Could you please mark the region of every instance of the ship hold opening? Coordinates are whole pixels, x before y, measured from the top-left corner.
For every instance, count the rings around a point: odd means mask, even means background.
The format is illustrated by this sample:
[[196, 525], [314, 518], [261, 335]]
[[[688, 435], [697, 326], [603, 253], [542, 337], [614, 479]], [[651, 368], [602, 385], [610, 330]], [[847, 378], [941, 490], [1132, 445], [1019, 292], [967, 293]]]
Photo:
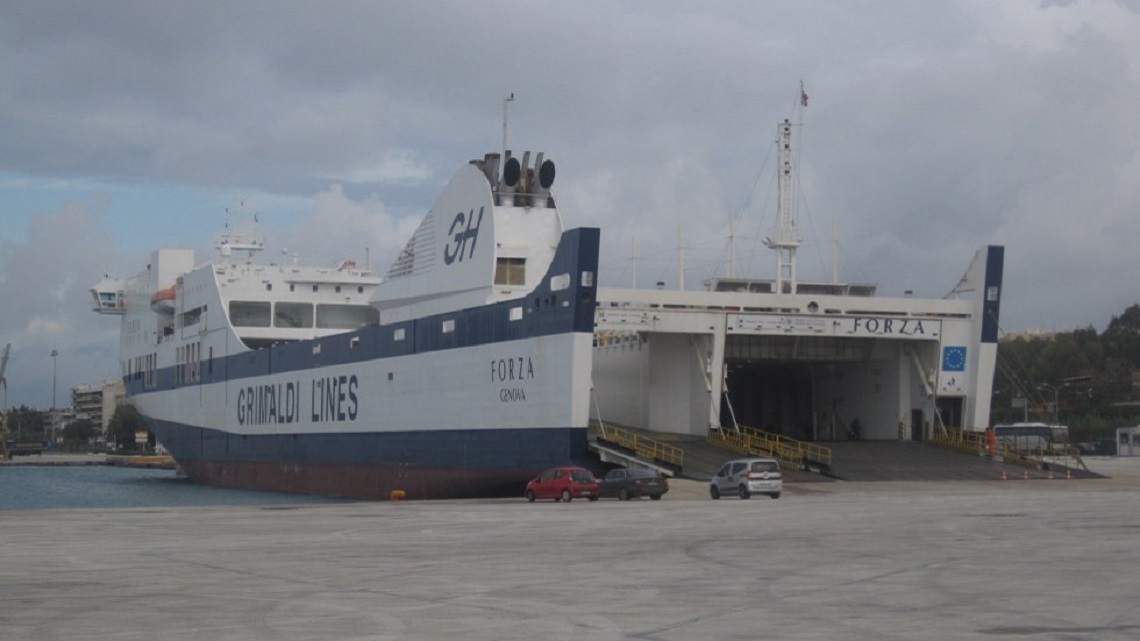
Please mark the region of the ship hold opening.
[[720, 408], [720, 424], [727, 427], [739, 425], [806, 441], [834, 441], [851, 439], [850, 422], [858, 418], [859, 404], [854, 398], [863, 394], [868, 372], [877, 369], [868, 365], [873, 341], [860, 341], [842, 338], [733, 336], [726, 341], [725, 368], [725, 399]]

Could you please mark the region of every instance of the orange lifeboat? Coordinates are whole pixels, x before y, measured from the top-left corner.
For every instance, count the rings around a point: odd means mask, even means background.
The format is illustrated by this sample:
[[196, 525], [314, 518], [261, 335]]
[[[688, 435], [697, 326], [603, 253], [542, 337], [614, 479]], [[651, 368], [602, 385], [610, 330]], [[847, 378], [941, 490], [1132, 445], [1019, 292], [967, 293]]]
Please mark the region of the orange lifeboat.
[[167, 315], [173, 314], [175, 310], [176, 291], [174, 287], [157, 290], [151, 297], [150, 302], [151, 309], [156, 313]]

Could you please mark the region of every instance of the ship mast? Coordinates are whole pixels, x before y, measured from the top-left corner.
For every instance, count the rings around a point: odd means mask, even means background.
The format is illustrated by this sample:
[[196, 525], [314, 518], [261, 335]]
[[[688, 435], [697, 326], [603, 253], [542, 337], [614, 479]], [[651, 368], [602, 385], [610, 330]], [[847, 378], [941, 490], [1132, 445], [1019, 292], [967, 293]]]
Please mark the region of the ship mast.
[[796, 293], [795, 254], [800, 242], [795, 211], [795, 194], [794, 161], [791, 143], [791, 123], [786, 119], [777, 126], [777, 142], [779, 146], [778, 211], [775, 227], [770, 237], [765, 238], [764, 242], [767, 247], [776, 250], [777, 260], [776, 293]]

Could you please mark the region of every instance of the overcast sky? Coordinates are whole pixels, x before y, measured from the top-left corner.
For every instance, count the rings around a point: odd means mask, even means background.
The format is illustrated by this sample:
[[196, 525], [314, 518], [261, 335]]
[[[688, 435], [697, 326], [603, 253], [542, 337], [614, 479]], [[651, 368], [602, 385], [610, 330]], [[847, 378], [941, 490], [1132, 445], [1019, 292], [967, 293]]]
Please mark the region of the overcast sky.
[[[725, 250], [733, 228], [736, 276], [774, 277], [775, 257], [758, 239], [770, 233], [775, 218], [774, 143], [778, 121], [794, 119], [799, 170], [800, 280], [830, 280], [834, 228], [840, 280], [877, 283], [882, 296], [942, 297], [956, 284], [976, 250], [989, 243], [1006, 246], [1003, 330], [1097, 328], [1140, 298], [1140, 2], [1008, 0], [877, 1], [409, 2], [6, 1], [0, 4], [0, 345], [12, 343], [7, 403], [50, 407], [55, 360], [57, 404], [67, 405], [71, 386], [117, 378], [118, 318], [91, 314], [87, 289], [102, 277], [137, 274], [155, 247], [191, 247], [207, 260], [213, 237], [226, 225], [226, 208], [256, 212], [269, 247], [321, 265], [364, 256], [382, 273], [457, 167], [501, 146], [504, 98], [511, 94], [508, 143], [513, 150], [543, 150], [558, 166], [554, 188], [567, 225], [602, 228], [601, 284], [630, 286], [635, 242], [638, 284], [678, 286], [678, 245], [683, 246], [687, 288], [726, 271]], [[801, 81], [810, 103], [799, 109]]]

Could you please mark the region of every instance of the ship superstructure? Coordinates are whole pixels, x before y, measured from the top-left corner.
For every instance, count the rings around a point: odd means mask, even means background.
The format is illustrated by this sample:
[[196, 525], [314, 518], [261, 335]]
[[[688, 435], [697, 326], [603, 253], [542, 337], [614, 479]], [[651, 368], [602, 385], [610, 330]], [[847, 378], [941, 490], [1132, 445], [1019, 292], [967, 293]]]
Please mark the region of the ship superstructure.
[[776, 255], [775, 278], [710, 278], [704, 291], [604, 288], [598, 293], [594, 418], [600, 421], [652, 431], [697, 436], [749, 428], [805, 441], [874, 440], [926, 440], [956, 428], [980, 431], [988, 424], [995, 365], [1005, 248], [991, 245], [979, 249], [959, 282], [943, 298], [921, 299], [908, 291], [897, 297], [880, 296], [875, 284], [803, 281], [796, 274], [796, 251], [801, 242], [795, 211], [796, 164], [792, 141], [794, 125], [786, 120], [778, 124], [776, 143], [779, 147], [778, 210], [775, 227], [764, 242]]

